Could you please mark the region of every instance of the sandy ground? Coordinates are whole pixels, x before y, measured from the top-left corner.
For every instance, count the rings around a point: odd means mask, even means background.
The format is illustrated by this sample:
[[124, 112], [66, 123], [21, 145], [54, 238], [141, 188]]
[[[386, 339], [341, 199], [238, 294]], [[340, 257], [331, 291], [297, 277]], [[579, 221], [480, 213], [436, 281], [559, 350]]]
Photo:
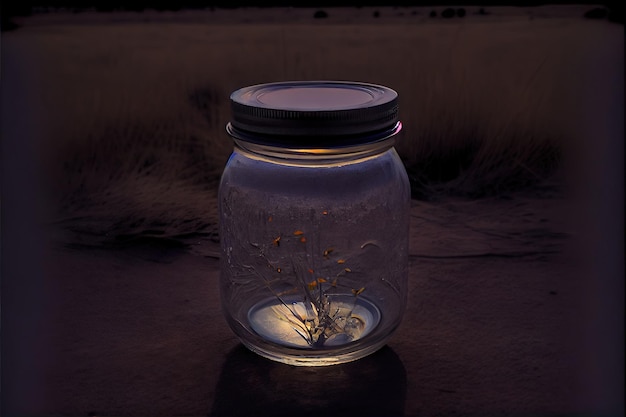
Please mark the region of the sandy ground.
[[[591, 249], [577, 244], [577, 231], [568, 219], [568, 202], [558, 190], [548, 188], [481, 200], [446, 199], [435, 203], [412, 203], [410, 289], [408, 306], [403, 323], [384, 351], [370, 358], [327, 370], [303, 370], [272, 363], [247, 352], [232, 334], [221, 315], [218, 291], [219, 268], [217, 243], [190, 239], [188, 249], [150, 244], [105, 249], [63, 244], [56, 232], [40, 248], [38, 260], [32, 251], [18, 259], [4, 258], [3, 263], [8, 273], [29, 272], [20, 283], [10, 274], [3, 274], [3, 331], [12, 338], [4, 341], [3, 399], [6, 410], [26, 410], [35, 415], [257, 415], [290, 415], [300, 408], [314, 415], [514, 415], [609, 415], [619, 408], [619, 340], [613, 323], [597, 323], [616, 311], [606, 304], [615, 300], [600, 281], [617, 290], [619, 285], [579, 258]], [[316, 392], [314, 381], [332, 381]]]
[[[3, 74], [16, 82], [2, 84], [2, 415], [140, 416], [203, 415], [333, 415], [604, 416], [623, 415], [623, 292], [623, 121], [614, 117], [623, 114], [623, 100], [611, 93], [624, 78], [583, 85], [572, 97], [591, 97], [553, 118], [577, 120], [568, 128], [573, 138], [582, 139], [582, 157], [568, 159], [561, 174], [534, 188], [480, 199], [440, 198], [412, 202], [409, 302], [404, 321], [385, 349], [359, 362], [323, 369], [300, 369], [269, 362], [243, 349], [220, 315], [218, 245], [207, 234], [172, 240], [155, 239], [110, 246], [88, 237], [77, 238], [59, 223], [49, 224], [51, 207], [45, 204], [46, 190], [39, 178], [48, 171], [39, 158], [47, 125], [32, 115], [64, 113], [49, 102], [36, 99], [46, 86], [18, 87], [38, 71], [40, 63], [25, 53], [20, 60], [3, 61]], [[590, 61], [583, 65], [594, 80], [612, 73]], [[214, 193], [195, 194], [182, 201], [214, 205]], [[48, 16], [32, 22], [36, 33], [59, 16]], [[13, 37], [12, 52], [29, 43], [29, 38]], [[502, 18], [519, 22], [519, 16], [504, 7]], [[390, 14], [410, 11], [384, 9], [381, 18]], [[533, 8], [534, 18], [548, 9]], [[68, 110], [68, 119], [79, 114]]]

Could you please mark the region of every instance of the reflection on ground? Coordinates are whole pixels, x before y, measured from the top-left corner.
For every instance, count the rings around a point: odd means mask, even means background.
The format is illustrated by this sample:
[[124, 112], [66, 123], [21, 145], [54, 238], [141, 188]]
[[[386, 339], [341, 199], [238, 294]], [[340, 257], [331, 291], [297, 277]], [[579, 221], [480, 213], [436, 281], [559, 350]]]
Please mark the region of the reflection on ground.
[[406, 373], [402, 362], [395, 352], [387, 346], [366, 358], [345, 364], [325, 367], [296, 367], [270, 361], [249, 351], [243, 345], [239, 345], [228, 354], [220, 375], [216, 391], [216, 398], [210, 416], [249, 416], [253, 415], [292, 416], [362, 416], [375, 415], [396, 416], [403, 415], [406, 395]]

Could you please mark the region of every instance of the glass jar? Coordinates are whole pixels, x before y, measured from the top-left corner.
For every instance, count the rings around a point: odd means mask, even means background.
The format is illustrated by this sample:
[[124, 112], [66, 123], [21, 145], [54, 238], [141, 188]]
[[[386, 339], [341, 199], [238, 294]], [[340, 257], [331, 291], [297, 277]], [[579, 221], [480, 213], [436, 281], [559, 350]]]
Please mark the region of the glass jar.
[[389, 88], [372, 84], [324, 81], [320, 82], [288, 82], [257, 85], [237, 90], [231, 96], [232, 118], [226, 129], [234, 140], [234, 149], [221, 178], [219, 198], [221, 249], [221, 299], [223, 312], [232, 330], [249, 349], [270, 359], [294, 365], [321, 366], [352, 361], [374, 352], [384, 345], [399, 324], [405, 310], [407, 291], [410, 190], [406, 171], [394, 147], [394, 135], [402, 129], [398, 117], [397, 93]]

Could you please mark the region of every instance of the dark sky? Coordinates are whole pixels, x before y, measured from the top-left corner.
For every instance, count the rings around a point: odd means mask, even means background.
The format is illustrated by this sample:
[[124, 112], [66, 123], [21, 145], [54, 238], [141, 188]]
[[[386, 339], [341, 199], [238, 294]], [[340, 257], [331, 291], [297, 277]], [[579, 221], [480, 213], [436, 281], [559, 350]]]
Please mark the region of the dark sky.
[[270, 0], [185, 0], [179, 1], [169, 0], [133, 0], [129, 1], [115, 0], [111, 1], [103, 0], [5, 0], [1, 8], [7, 11], [18, 10], [27, 10], [33, 7], [43, 7], [88, 8], [140, 10], [147, 8], [167, 9], [221, 7], [229, 8], [242, 7], [322, 7], [361, 6], [443, 6], [447, 5], [462, 6], [466, 5], [486, 6], [505, 5], [516, 6], [536, 6], [548, 4], [602, 4], [616, 7], [620, 3], [614, 0], [593, 2], [583, 0], [573, 1], [562, 0], [540, 1], [472, 0], [457, 0], [446, 2], [439, 1], [399, 0], [392, 1], [376, 0], [350, 0], [336, 1], [324, 0], [320, 1]]
[[448, 1], [416, 0], [396, 0], [392, 1], [378, 0], [344, 0], [340, 1], [324, 0], [317, 1], [307, 0], [186, 0], [179, 1], [171, 0], [25, 0], [4, 0], [0, 5], [0, 12], [3, 30], [10, 28], [10, 21], [13, 16], [26, 16], [31, 14], [34, 8], [62, 8], [78, 11], [92, 9], [103, 12], [120, 11], [141, 11], [145, 9], [168, 10], [203, 9], [211, 7], [224, 8], [251, 7], [315, 7], [320, 8], [343, 7], [376, 6], [434, 6], [443, 7], [447, 5], [456, 6], [510, 6], [529, 7], [545, 5], [566, 4], [595, 4], [599, 6], [605, 6], [610, 10], [609, 19], [623, 24], [623, 1], [613, 0], [593, 2], [587, 0], [575, 0], [529, 1], [515, 0], [511, 1], [501, 0], [452, 0]]

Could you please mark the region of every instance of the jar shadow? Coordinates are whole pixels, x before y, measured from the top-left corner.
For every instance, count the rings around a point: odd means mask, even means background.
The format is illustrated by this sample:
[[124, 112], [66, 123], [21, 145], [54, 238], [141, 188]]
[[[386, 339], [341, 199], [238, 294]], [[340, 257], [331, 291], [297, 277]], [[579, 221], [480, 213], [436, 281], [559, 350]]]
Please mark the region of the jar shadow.
[[320, 367], [296, 367], [268, 360], [248, 350], [243, 345], [239, 345], [228, 354], [222, 369], [216, 389], [216, 398], [209, 416], [249, 416], [253, 415], [274, 416], [366, 416], [372, 415], [399, 416], [404, 415], [406, 392], [406, 373], [403, 363], [393, 350], [387, 346], [372, 354], [359, 360], [344, 364]]

